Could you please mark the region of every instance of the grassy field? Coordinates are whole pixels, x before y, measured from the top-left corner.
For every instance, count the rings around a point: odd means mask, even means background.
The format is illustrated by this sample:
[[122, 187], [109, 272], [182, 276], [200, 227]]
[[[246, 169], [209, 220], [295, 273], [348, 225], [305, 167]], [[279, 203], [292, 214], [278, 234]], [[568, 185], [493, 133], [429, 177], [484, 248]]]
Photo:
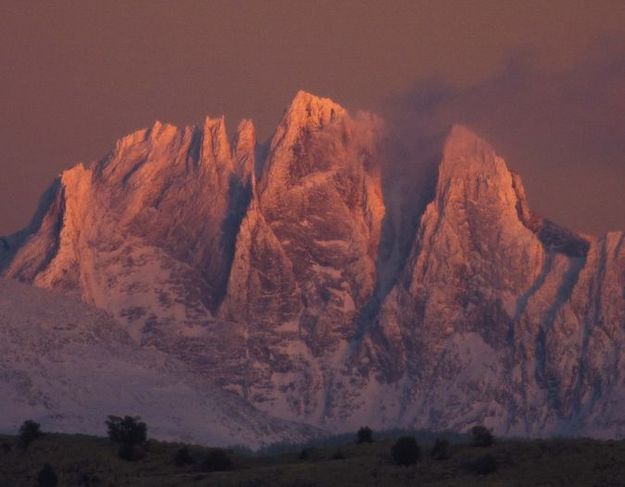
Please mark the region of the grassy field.
[[[256, 455], [243, 452], [228, 451], [235, 467], [231, 472], [201, 472], [201, 461], [212, 449], [192, 446], [189, 450], [196, 464], [179, 467], [172, 461], [180, 445], [149, 440], [143, 459], [131, 463], [117, 458], [117, 449], [108, 439], [77, 435], [47, 434], [32, 443], [26, 451], [18, 447], [16, 437], [0, 436], [0, 487], [33, 486], [44, 463], [50, 463], [58, 476], [60, 486], [243, 486], [247, 487], [280, 486], [444, 486], [625, 486], [625, 441], [561, 440], [541, 440], [523, 441], [499, 440], [493, 447], [481, 448], [463, 444], [452, 444], [449, 460], [432, 460], [429, 455], [430, 445], [421, 444], [422, 458], [414, 467], [394, 466], [390, 454], [394, 439], [381, 439], [371, 444], [346, 443], [341, 446], [319, 446], [306, 449], [305, 455], [299, 447], [290, 452]], [[470, 465], [485, 455], [491, 455], [497, 461], [497, 472], [481, 476], [470, 469]]]

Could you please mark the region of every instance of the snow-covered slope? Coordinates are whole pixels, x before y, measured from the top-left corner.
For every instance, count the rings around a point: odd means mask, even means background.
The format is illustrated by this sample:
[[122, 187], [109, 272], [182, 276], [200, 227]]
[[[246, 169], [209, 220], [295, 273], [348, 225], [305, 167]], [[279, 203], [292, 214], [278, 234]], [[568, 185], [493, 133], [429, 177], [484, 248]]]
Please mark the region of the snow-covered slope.
[[156, 438], [182, 440], [213, 445], [229, 445], [241, 443], [256, 445], [282, 440], [300, 440], [318, 434], [313, 428], [288, 423], [259, 412], [238, 397], [214, 387], [206, 380], [190, 372], [184, 364], [161, 352], [138, 347], [122, 329], [103, 312], [70, 298], [9, 280], [0, 279], [0, 431], [13, 432], [26, 418], [41, 421], [44, 430], [105, 434], [104, 421], [109, 414], [142, 416], [148, 425], [150, 435]]
[[[351, 113], [330, 100], [299, 92], [266, 147], [258, 151], [251, 122], [243, 122], [230, 142], [222, 120], [208, 119], [202, 128], [177, 129], [161, 123], [120, 140], [105, 160], [65, 171], [47, 193], [32, 224], [24, 231], [0, 241], [0, 271], [3, 275], [78, 297], [111, 313], [143, 349], [155, 349], [183, 363], [191, 376], [231, 392], [269, 414], [341, 431], [366, 423], [376, 427], [411, 426], [462, 429], [479, 421], [504, 434], [580, 433], [607, 436], [625, 433], [623, 345], [625, 341], [625, 236], [618, 232], [598, 238], [577, 234], [533, 213], [527, 201], [521, 180], [487, 142], [463, 126], [452, 127], [442, 148], [435, 195], [421, 216], [414, 237], [398, 243], [393, 221], [414, 221], [418, 215], [398, 215], [391, 212], [419, 205], [384, 203], [380, 171], [382, 124], [375, 116]], [[398, 248], [412, 249], [403, 267], [400, 263]]]

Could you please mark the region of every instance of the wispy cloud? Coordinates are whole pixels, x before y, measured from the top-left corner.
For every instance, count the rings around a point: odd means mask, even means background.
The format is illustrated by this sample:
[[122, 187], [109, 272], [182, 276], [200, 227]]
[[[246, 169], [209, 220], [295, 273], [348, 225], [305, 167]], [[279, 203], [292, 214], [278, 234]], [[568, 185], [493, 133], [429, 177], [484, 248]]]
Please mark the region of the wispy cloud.
[[536, 57], [527, 52], [512, 55], [496, 75], [468, 88], [456, 88], [437, 78], [416, 84], [409, 92], [392, 100], [389, 118], [398, 137], [396, 143], [404, 154], [409, 154], [410, 163], [398, 165], [400, 172], [412, 175], [431, 174], [430, 164], [423, 161], [431, 159], [430, 141], [444, 133], [450, 124], [460, 122], [472, 127], [490, 141], [512, 166], [520, 172], [528, 188], [530, 201], [537, 210], [567, 225], [594, 233], [600, 233], [609, 229], [625, 229], [625, 63], [625, 44], [611, 40], [603, 40], [594, 44], [583, 58], [565, 69], [553, 70], [536, 62]]

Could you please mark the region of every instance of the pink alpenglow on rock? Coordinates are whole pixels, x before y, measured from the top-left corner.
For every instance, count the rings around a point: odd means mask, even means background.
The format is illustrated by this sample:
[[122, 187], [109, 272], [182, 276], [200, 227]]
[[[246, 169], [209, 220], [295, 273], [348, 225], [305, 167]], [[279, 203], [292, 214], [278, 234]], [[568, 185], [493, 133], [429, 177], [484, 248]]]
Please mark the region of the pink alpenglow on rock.
[[[521, 180], [489, 144], [465, 126], [452, 126], [442, 147], [434, 196], [420, 216], [400, 212], [415, 205], [389, 204], [394, 187], [383, 170], [385, 126], [375, 115], [349, 112], [331, 100], [299, 91], [267, 144], [258, 146], [251, 121], [243, 121], [231, 140], [222, 119], [207, 119], [203, 127], [181, 129], [159, 123], [121, 139], [104, 160], [65, 171], [48, 191], [32, 224], [22, 232], [0, 240], [1, 275], [77, 297], [109, 313], [140, 347], [155, 349], [185, 365], [189, 372], [222, 391], [239, 395], [238, 401], [281, 418], [333, 430], [352, 430], [365, 423], [375, 428], [408, 427], [461, 430], [480, 422], [499, 434], [524, 435], [570, 434], [617, 436], [625, 433], [625, 388], [621, 377], [625, 371], [625, 236], [619, 232], [596, 238], [567, 230], [531, 211]], [[397, 222], [418, 219], [416, 231], [402, 244]], [[387, 265], [391, 248], [409, 248], [406, 257], [393, 253], [394, 265]]]

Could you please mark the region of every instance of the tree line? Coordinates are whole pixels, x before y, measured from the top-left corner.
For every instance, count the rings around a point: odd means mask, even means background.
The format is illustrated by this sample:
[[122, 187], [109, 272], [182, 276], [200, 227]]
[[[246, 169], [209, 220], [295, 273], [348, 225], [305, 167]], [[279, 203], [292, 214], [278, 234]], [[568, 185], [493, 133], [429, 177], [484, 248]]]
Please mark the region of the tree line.
[[[148, 426], [137, 416], [117, 416], [111, 415], [106, 418], [107, 435], [111, 442], [116, 445], [118, 458], [130, 462], [141, 460], [147, 453]], [[201, 471], [208, 472], [233, 470], [235, 466], [227, 451], [219, 448], [212, 449], [201, 458], [195, 458], [187, 446], [181, 446], [174, 454], [172, 461], [177, 467], [198, 466]], [[390, 456], [396, 465], [407, 467], [417, 464], [422, 458], [423, 452], [415, 437], [410, 435], [405, 435], [398, 438], [390, 448]], [[28, 419], [19, 428], [17, 446], [25, 451], [44, 434], [39, 423]], [[491, 431], [484, 426], [478, 425], [470, 430], [471, 444], [476, 447], [487, 448], [494, 444], [495, 439]], [[478, 474], [489, 474], [495, 472], [498, 467], [497, 460], [491, 455], [487, 454], [477, 458], [466, 468]], [[452, 449], [449, 441], [438, 437], [429, 451], [430, 458], [437, 461], [444, 461], [451, 457]], [[45, 463], [37, 475], [37, 487], [57, 487], [58, 477], [52, 465]], [[373, 429], [365, 425], [356, 432], [355, 444], [370, 444], [375, 441]], [[299, 455], [299, 460], [304, 461], [309, 459], [311, 449], [303, 449]], [[344, 460], [345, 456], [339, 446], [332, 457], [333, 460]], [[11, 446], [4, 444], [5, 450]]]

